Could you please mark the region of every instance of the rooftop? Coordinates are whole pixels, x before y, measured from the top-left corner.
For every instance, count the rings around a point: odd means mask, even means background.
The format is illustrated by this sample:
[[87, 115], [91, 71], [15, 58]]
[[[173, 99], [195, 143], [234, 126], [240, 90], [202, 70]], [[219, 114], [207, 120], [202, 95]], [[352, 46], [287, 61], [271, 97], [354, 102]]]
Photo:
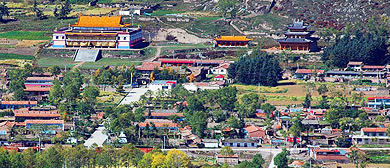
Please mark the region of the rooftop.
[[26, 81], [52, 81], [56, 78], [53, 76], [51, 77], [27, 77]]
[[384, 128], [379, 127], [375, 128], [362, 128], [362, 131], [365, 132], [386, 132], [386, 129], [388, 128]]
[[220, 36], [214, 39], [217, 41], [251, 41], [254, 39], [248, 38], [246, 37], [248, 36]]
[[75, 24], [74, 24], [70, 26], [77, 27], [127, 27], [131, 25], [129, 24], [123, 24], [121, 23], [122, 19], [120, 15], [118, 16], [85, 16], [79, 15], [78, 22]]
[[386, 67], [382, 65], [365, 65], [361, 68], [364, 69], [383, 69]]
[[26, 85], [26, 89], [23, 90], [28, 92], [32, 91], [33, 93], [34, 91], [39, 92], [49, 92], [51, 88], [52, 87], [41, 87], [40, 85], [36, 86], [38, 85]]
[[[176, 123], [154, 123], [155, 127], [178, 127], [178, 124]], [[142, 127], [146, 127], [146, 125], [150, 125], [148, 126], [151, 127], [151, 125], [152, 124], [148, 123], [142, 122], [144, 123], [139, 123], [139, 126]]]
[[155, 80], [150, 84], [175, 84], [178, 82], [175, 80]]
[[25, 123], [28, 124], [64, 124], [64, 120], [25, 120]]
[[362, 62], [349, 62], [348, 65], [362, 65], [364, 63]]
[[[297, 69], [295, 73], [308, 74], [314, 73], [313, 72], [313, 70], [311, 69]], [[319, 74], [323, 74], [324, 72], [324, 70], [316, 70], [317, 75], [319, 72]]]
[[37, 105], [37, 101], [0, 101], [0, 104], [15, 105]]
[[276, 41], [280, 42], [285, 43], [283, 42], [288, 43], [309, 43], [313, 41], [303, 38], [286, 38], [284, 39], [279, 39]]
[[141, 66], [137, 66], [136, 69], [138, 70], [151, 71], [155, 69], [156, 67], [160, 70], [162, 69], [161, 66], [161, 62], [143, 62]]

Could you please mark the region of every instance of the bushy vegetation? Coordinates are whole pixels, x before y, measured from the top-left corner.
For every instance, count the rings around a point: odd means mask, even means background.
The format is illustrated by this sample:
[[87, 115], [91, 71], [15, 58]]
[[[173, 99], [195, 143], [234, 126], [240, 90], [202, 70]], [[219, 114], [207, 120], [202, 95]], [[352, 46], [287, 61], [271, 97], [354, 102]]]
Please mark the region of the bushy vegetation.
[[0, 53], [0, 60], [14, 59], [29, 60], [33, 60], [36, 58], [33, 56], [27, 55], [23, 55], [8, 53]]
[[356, 31], [353, 35], [347, 34], [344, 37], [336, 39], [336, 43], [329, 47], [325, 49], [321, 59], [330, 66], [345, 68], [349, 61], [361, 61], [365, 63], [363, 64], [370, 65], [381, 65], [385, 64], [389, 61], [389, 57], [387, 51], [386, 39], [380, 36], [371, 34], [364, 34], [360, 31]]
[[255, 50], [251, 56], [244, 56], [239, 59], [237, 63], [230, 64], [228, 71], [229, 77], [237, 80], [238, 82], [246, 84], [251, 84], [253, 85], [258, 84], [268, 86], [276, 86], [278, 81], [282, 76], [282, 70], [276, 57], [272, 55], [269, 55], [259, 50]]

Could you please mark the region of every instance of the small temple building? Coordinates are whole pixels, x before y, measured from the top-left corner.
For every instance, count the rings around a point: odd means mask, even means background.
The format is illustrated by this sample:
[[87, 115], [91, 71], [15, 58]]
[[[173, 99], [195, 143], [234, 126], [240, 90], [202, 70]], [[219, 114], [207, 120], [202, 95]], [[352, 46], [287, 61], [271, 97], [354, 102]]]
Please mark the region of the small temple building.
[[52, 48], [83, 48], [81, 47], [90, 48], [107, 48], [126, 49], [130, 49], [135, 45], [143, 41], [142, 29], [138, 27], [138, 28], [131, 27], [130, 28], [131, 24], [126, 24], [122, 23], [122, 16], [85, 16], [79, 15], [78, 22], [68, 27], [59, 29], [54, 31], [53, 36], [53, 43]]
[[247, 47], [250, 41], [254, 40], [250, 38], [247, 38], [247, 36], [218, 36], [220, 37], [215, 38], [216, 43], [217, 42], [216, 46], [221, 47]]
[[294, 21], [292, 25], [288, 26], [288, 31], [284, 32], [285, 38], [283, 39], [278, 39], [279, 45], [279, 49], [282, 50], [289, 50], [308, 51], [316, 51], [318, 50], [317, 45], [317, 39], [311, 37], [312, 31], [308, 31], [308, 26], [305, 26], [303, 21]]

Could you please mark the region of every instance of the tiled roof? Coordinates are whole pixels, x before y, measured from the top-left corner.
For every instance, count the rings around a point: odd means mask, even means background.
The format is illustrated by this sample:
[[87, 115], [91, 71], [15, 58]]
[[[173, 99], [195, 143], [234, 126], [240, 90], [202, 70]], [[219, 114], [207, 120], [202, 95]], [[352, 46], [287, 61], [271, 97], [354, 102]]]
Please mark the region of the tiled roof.
[[56, 78], [53, 76], [51, 77], [27, 77], [26, 81], [52, 81]]
[[384, 128], [379, 127], [375, 128], [362, 128], [362, 131], [365, 132], [386, 132], [386, 129], [388, 128]]
[[362, 62], [349, 62], [348, 65], [362, 65], [364, 63]]
[[44, 87], [32, 85], [28, 85], [27, 84], [26, 89], [23, 90], [28, 92], [31, 91], [48, 92], [49, 92], [51, 87]]
[[58, 111], [30, 111], [27, 109], [28, 110], [22, 109], [18, 109], [20, 110], [15, 110], [13, 111], [16, 118], [17, 117], [60, 117], [60, 113], [59, 115]]
[[121, 16], [85, 16], [79, 15], [78, 21], [77, 23], [72, 25], [74, 27], [125, 27], [130, 25], [128, 24], [124, 24], [126, 25], [121, 24]]
[[344, 155], [336, 155], [330, 154], [332, 155], [317, 155], [316, 158], [318, 160], [327, 160], [331, 161], [330, 160], [334, 161], [339, 160], [348, 160], [348, 158]]
[[299, 160], [296, 160], [291, 163], [294, 165], [302, 166], [305, 164], [303, 162]]
[[[180, 117], [183, 117], [183, 114], [181, 113], [153, 113], [152, 111], [151, 116], [155, 117], [156, 116], [164, 117], [168, 117], [172, 115], [176, 115]], [[150, 114], [147, 112], [143, 115], [147, 116]]]
[[64, 120], [25, 120], [25, 123], [28, 124], [64, 124]]
[[248, 38], [246, 37], [248, 36], [221, 36], [214, 39], [217, 41], [251, 41], [254, 39]]
[[[311, 69], [297, 69], [295, 73], [309, 74], [314, 72], [313, 71], [312, 69]], [[323, 74], [324, 72], [324, 70], [316, 70], [316, 74], [317, 73]]]
[[224, 155], [218, 154], [218, 158], [238, 158], [238, 155], [237, 154], [229, 155]]
[[[176, 123], [154, 123], [155, 127], [178, 127], [178, 124]], [[150, 123], [146, 123], [145, 122], [137, 124], [141, 127], [146, 127], [146, 125], [150, 125], [148, 126], [151, 127], [151, 124]]]
[[259, 130], [263, 131], [263, 129], [262, 128], [257, 126], [249, 125], [250, 126], [246, 126], [244, 129], [248, 132], [250, 133], [251, 132], [259, 131]]
[[266, 114], [264, 113], [256, 113], [256, 115], [255, 113], [256, 117], [266, 117]]
[[383, 69], [386, 67], [382, 65], [365, 65], [361, 68], [364, 69]]
[[0, 101], [0, 104], [15, 105], [37, 105], [37, 101]]
[[151, 71], [155, 69], [157, 66], [160, 71], [162, 69], [161, 64], [161, 62], [143, 62], [141, 66], [137, 66], [136, 69], [138, 70]]

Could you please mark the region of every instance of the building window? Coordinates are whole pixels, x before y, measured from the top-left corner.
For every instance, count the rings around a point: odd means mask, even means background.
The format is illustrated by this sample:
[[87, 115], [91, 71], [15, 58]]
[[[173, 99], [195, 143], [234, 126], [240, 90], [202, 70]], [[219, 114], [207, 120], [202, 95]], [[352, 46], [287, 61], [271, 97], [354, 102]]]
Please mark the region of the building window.
[[56, 39], [58, 39], [58, 36], [56, 36]]
[[126, 40], [126, 37], [123, 37], [123, 40]]
[[162, 89], [168, 89], [168, 86], [162, 86]]
[[64, 36], [62, 36], [62, 39], [64, 39]]

